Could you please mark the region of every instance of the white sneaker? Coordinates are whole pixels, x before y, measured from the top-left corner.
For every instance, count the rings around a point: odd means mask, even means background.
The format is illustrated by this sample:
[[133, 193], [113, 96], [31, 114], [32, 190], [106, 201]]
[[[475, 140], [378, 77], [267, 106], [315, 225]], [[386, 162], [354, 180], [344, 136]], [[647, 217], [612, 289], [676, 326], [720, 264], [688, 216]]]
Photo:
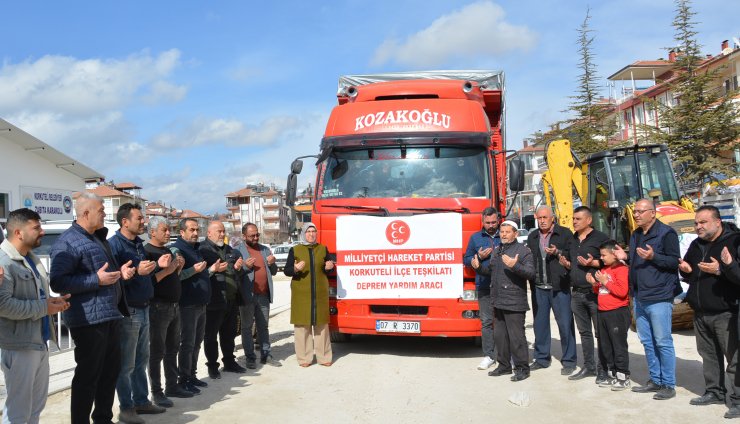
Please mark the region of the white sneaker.
[[492, 366], [496, 363], [496, 361], [488, 356], [485, 356], [482, 360], [477, 367], [477, 369], [481, 370], [485, 370]]

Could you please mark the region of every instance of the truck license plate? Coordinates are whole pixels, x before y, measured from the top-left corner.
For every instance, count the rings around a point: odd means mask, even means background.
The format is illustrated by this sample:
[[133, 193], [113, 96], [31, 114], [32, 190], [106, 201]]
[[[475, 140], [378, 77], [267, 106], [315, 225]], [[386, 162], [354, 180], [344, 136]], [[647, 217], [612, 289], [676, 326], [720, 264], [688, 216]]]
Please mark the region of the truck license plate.
[[398, 321], [380, 320], [376, 320], [376, 332], [403, 333], [420, 333], [420, 322], [416, 321]]

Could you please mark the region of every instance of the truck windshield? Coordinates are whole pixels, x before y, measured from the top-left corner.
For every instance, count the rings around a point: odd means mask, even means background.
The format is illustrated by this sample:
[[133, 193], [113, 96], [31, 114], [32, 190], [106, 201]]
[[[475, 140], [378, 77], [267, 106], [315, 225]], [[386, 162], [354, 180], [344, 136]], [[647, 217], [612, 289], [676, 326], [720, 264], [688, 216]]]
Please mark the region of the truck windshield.
[[656, 189], [660, 191], [659, 201], [678, 200], [679, 196], [672, 167], [665, 152], [654, 154], [644, 152], [638, 153], [639, 171], [643, 192], [639, 193], [637, 181], [638, 172], [635, 168], [634, 158], [630, 155], [623, 157], [609, 159], [616, 198], [623, 204], [630, 203], [642, 198], [648, 198], [650, 190]]
[[481, 197], [490, 197], [487, 154], [484, 147], [416, 147], [404, 148], [397, 147], [339, 151], [335, 151], [321, 167], [320, 174], [318, 199], [355, 198], [382, 198], [397, 197], [420, 198]]

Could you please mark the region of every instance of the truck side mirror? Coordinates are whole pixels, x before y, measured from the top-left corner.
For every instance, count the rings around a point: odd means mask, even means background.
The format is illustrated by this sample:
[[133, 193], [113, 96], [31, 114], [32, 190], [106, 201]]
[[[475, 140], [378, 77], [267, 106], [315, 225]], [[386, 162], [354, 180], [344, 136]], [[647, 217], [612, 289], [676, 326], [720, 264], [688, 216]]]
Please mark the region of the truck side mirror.
[[286, 204], [289, 206], [294, 206], [295, 204], [297, 189], [297, 174], [292, 172], [291, 172], [287, 178], [286, 197]]
[[302, 170], [303, 164], [302, 160], [298, 159], [296, 159], [292, 162], [291, 167], [291, 174], [300, 174]]
[[521, 159], [517, 158], [509, 161], [508, 166], [508, 174], [509, 188], [511, 192], [518, 192], [524, 190], [524, 165]]

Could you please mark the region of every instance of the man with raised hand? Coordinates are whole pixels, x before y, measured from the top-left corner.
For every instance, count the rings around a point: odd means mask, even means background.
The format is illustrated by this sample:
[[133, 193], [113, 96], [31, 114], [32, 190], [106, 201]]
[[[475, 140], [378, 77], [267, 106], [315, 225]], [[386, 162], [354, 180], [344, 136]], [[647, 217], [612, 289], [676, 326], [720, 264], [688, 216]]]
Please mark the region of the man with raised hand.
[[559, 255], [569, 256], [569, 250], [573, 235], [569, 229], [556, 224], [552, 210], [547, 206], [540, 206], [536, 211], [535, 217], [538, 224], [538, 230], [530, 232], [526, 243], [533, 255], [537, 271], [536, 278], [530, 283], [534, 321], [534, 360], [530, 365], [530, 371], [549, 367], [551, 362], [551, 352], [550, 311], [552, 310], [558, 327], [562, 354], [561, 361], [562, 366], [561, 375], [571, 375], [575, 370], [577, 357], [574, 322], [571, 306], [571, 284], [569, 271], [559, 262]]
[[235, 339], [237, 331], [238, 306], [241, 301], [239, 292], [242, 279], [246, 278], [241, 254], [225, 242], [225, 227], [221, 221], [211, 221], [208, 226], [206, 240], [200, 245], [199, 250], [207, 264], [211, 285], [211, 295], [206, 312], [206, 323], [204, 341], [204, 348], [207, 364], [209, 377], [213, 379], [221, 378], [218, 359], [219, 345], [222, 353], [223, 371], [242, 374], [247, 370], [236, 363], [234, 352], [235, 348]]
[[41, 226], [39, 213], [25, 208], [10, 212], [7, 223], [8, 239], [0, 243], [0, 344], [2, 368], [5, 380], [6, 396], [3, 412], [3, 422], [16, 423], [38, 423], [40, 415], [47, 402], [49, 379], [49, 352], [47, 342], [55, 339], [51, 316], [67, 309], [69, 296], [59, 297], [50, 296], [47, 273], [37, 256], [31, 251], [40, 245], [44, 232]]
[[650, 378], [644, 386], [633, 386], [631, 391], [641, 393], [654, 393], [653, 400], [665, 400], [675, 397], [676, 371], [676, 358], [672, 335], [672, 314], [674, 297], [681, 293], [681, 289], [678, 278], [678, 269], [680, 254], [678, 235], [673, 228], [657, 220], [654, 202], [648, 199], [640, 199], [635, 204], [633, 215], [638, 228], [632, 234], [629, 245], [629, 256], [621, 249], [616, 250], [619, 259], [627, 261], [630, 267], [629, 274], [630, 289], [633, 296], [634, 314], [638, 336], [644, 348]]
[[[498, 233], [500, 216], [497, 210], [492, 207], [486, 207], [482, 213], [482, 229], [470, 236], [463, 260], [465, 266], [472, 267], [472, 262], [475, 257], [483, 267], [487, 267], [494, 248], [502, 244]], [[479, 308], [479, 317], [481, 321], [481, 343], [484, 356], [478, 366], [478, 370], [485, 370], [495, 364], [496, 358], [493, 330], [493, 308], [490, 295], [491, 291], [491, 275], [476, 273], [476, 292]]]
[[[725, 405], [728, 393], [731, 407], [724, 418], [740, 418], [740, 389], [737, 385], [736, 373], [738, 345], [738, 299], [740, 295], [740, 280], [733, 270], [737, 271], [737, 249], [740, 242], [740, 233], [734, 224], [722, 222], [719, 211], [715, 206], [704, 205], [698, 209], [695, 216], [695, 229], [698, 237], [691, 243], [679, 265], [681, 274], [689, 284], [686, 300], [694, 311], [694, 328], [697, 350], [701, 357], [705, 384], [705, 391], [703, 395], [690, 400], [690, 404], [700, 406], [715, 404]], [[731, 382], [729, 394], [725, 382], [725, 361], [727, 374]]]
[[150, 349], [149, 330], [149, 306], [153, 293], [153, 288], [151, 276], [156, 267], [167, 267], [170, 257], [161, 257], [159, 263], [147, 259], [142, 240], [139, 236], [145, 232], [144, 216], [139, 205], [126, 203], [120, 206], [117, 212], [117, 220], [120, 228], [109, 241], [115, 259], [120, 263], [131, 261], [136, 270], [135, 276], [123, 283], [130, 315], [123, 318], [121, 330], [121, 368], [116, 387], [120, 406], [119, 421], [130, 424], [143, 424], [144, 420], [138, 414], [156, 414], [166, 412], [165, 408], [149, 402], [146, 371], [149, 360]]
[[244, 282], [242, 290], [242, 300], [244, 304], [240, 308], [242, 327], [242, 342], [245, 352], [247, 368], [254, 369], [256, 364], [252, 334], [252, 324], [256, 324], [260, 353], [260, 363], [279, 367], [283, 365], [274, 359], [270, 353], [271, 347], [269, 339], [269, 321], [270, 305], [274, 299], [273, 281], [272, 277], [277, 273], [277, 265], [269, 247], [259, 243], [260, 234], [256, 225], [252, 223], [245, 223], [242, 229], [245, 244], [239, 245], [238, 249], [245, 261], [243, 265], [248, 277]]
[[58, 293], [71, 295], [69, 300], [70, 306], [63, 314], [63, 319], [69, 330], [75, 345], [74, 352], [76, 365], [71, 387], [71, 424], [89, 423], [93, 404], [92, 418], [94, 422], [107, 423], [112, 421], [113, 415], [112, 410], [116, 384], [121, 365], [120, 333], [121, 319], [129, 313], [120, 280], [127, 280], [134, 276], [135, 268], [130, 261], [120, 265], [115, 258], [106, 239], [108, 229], [104, 227], [105, 209], [101, 198], [92, 193], [84, 192], [76, 199], [75, 211], [77, 219], [68, 230], [61, 234], [50, 250], [51, 262], [51, 289]]

